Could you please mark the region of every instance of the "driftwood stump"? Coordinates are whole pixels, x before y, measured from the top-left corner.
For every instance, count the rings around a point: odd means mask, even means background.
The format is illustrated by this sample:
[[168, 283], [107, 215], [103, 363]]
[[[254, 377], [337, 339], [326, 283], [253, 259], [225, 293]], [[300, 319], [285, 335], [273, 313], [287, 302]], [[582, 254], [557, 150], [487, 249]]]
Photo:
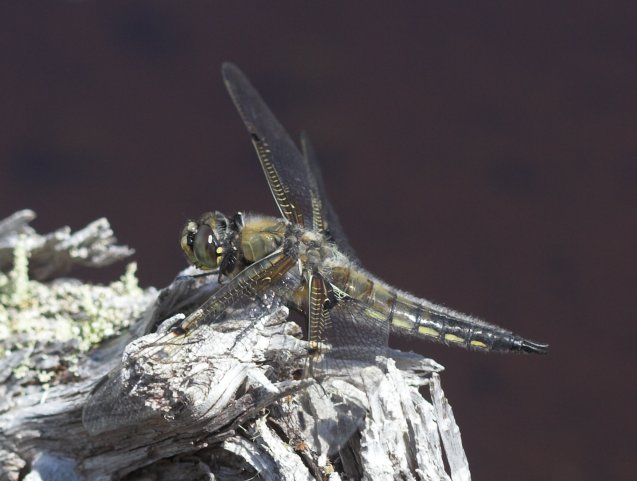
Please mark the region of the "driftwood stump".
[[[393, 351], [378, 364], [335, 378], [317, 381], [295, 377], [307, 356], [308, 348], [285, 306], [258, 300], [227, 313], [223, 321], [197, 328], [187, 341], [175, 340], [168, 354], [157, 357], [157, 340], [170, 336], [170, 326], [197, 307], [216, 287], [214, 276], [192, 277], [183, 272], [171, 285], [160, 291], [139, 289], [131, 266], [119, 281], [107, 286], [96, 286], [60, 277], [76, 264], [101, 266], [127, 256], [132, 250], [117, 245], [106, 220], [100, 220], [73, 234], [66, 228], [41, 237], [28, 224], [34, 213], [24, 210], [0, 222], [0, 460], [0, 480], [109, 480], [252, 479], [281, 480], [320, 479], [360, 479], [469, 480], [470, 476], [457, 425], [440, 386], [439, 365], [420, 356]], [[336, 451], [326, 440], [340, 430], [347, 434]]]

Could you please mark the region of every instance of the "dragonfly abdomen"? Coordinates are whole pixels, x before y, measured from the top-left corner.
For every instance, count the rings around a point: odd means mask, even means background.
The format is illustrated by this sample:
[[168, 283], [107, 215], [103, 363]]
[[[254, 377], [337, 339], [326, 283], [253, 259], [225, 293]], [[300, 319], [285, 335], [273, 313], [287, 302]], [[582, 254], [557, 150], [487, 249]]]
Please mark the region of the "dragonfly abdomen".
[[498, 326], [446, 308], [397, 290], [368, 274], [350, 268], [342, 267], [332, 269], [332, 276], [338, 286], [349, 295], [369, 306], [368, 314], [377, 320], [390, 323], [392, 331], [397, 334], [428, 339], [439, 343], [486, 351], [512, 351], [536, 353], [544, 353], [549, 346], [528, 340]]

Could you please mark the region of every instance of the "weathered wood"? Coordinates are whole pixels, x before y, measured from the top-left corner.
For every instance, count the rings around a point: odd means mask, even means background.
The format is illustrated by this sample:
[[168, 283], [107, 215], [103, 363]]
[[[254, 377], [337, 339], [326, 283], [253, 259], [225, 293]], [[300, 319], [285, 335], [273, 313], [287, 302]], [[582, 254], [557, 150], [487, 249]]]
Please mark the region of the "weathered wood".
[[[182, 275], [160, 293], [137, 288], [132, 272], [107, 288], [60, 279], [44, 284], [26, 278], [32, 232], [16, 219], [0, 222], [0, 239], [12, 239], [12, 269], [0, 277], [0, 349], [4, 355], [0, 364], [0, 480], [235, 479], [261, 478], [266, 480], [347, 479], [470, 480], [457, 426], [442, 391], [436, 363], [416, 355], [392, 351], [389, 359], [379, 359], [378, 365], [346, 372], [344, 376], [315, 381], [293, 379], [309, 352], [297, 325], [288, 320], [288, 308], [259, 300], [228, 313], [223, 321], [197, 328], [185, 344], [169, 331], [175, 320], [196, 308], [217, 286], [214, 276], [195, 278]], [[116, 258], [123, 252], [112, 241], [102, 251], [102, 259]], [[65, 249], [76, 249], [79, 243], [96, 253], [86, 239], [71, 235]], [[157, 340], [173, 340], [171, 352], [157, 358]], [[334, 453], [334, 432], [351, 434]], [[70, 331], [70, 336], [55, 335], [55, 329]], [[429, 391], [432, 403], [425, 400], [420, 390]], [[100, 243], [104, 236], [88, 236]], [[445, 472], [444, 456], [451, 472]], [[68, 260], [69, 251], [59, 255]]]
[[93, 222], [76, 232], [71, 232], [70, 228], [66, 226], [44, 235], [39, 234], [28, 224], [37, 217], [33, 211], [26, 209], [17, 212], [7, 218], [0, 221], [0, 270], [6, 270], [13, 260], [13, 251], [18, 243], [22, 242], [30, 253], [30, 267], [32, 278], [39, 280], [49, 279], [68, 273], [74, 266], [103, 267], [128, 257], [135, 252], [130, 247], [115, 245], [115, 238], [108, 222], [104, 217]]

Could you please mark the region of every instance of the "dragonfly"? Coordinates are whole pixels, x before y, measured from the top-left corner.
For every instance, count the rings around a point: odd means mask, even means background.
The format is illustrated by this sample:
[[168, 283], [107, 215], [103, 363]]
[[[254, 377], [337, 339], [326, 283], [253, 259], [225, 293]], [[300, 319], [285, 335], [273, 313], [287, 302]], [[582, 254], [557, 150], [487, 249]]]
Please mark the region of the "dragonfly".
[[[169, 351], [184, 343], [199, 327], [220, 321], [227, 311], [243, 301], [270, 294], [292, 309], [301, 313], [306, 321], [307, 357], [303, 374], [308, 377], [350, 373], [354, 369], [374, 364], [380, 356], [386, 355], [390, 332], [476, 350], [544, 354], [549, 345], [527, 339], [503, 328], [412, 295], [391, 286], [363, 268], [346, 237], [334, 209], [328, 199], [313, 148], [306, 134], [301, 134], [300, 149], [240, 69], [231, 63], [222, 65], [222, 76], [226, 87], [253, 144], [281, 217], [273, 217], [239, 212], [229, 216], [217, 211], [208, 212], [186, 223], [179, 241], [189, 263], [199, 269], [217, 274], [219, 286], [202, 305], [170, 329], [170, 339], [154, 344], [155, 351]], [[109, 422], [97, 419], [98, 401], [90, 400], [84, 412], [84, 424], [92, 432], [103, 431]], [[96, 390], [103, 399], [106, 387], [113, 388], [108, 382], [100, 384]], [[112, 394], [113, 402], [121, 396]]]

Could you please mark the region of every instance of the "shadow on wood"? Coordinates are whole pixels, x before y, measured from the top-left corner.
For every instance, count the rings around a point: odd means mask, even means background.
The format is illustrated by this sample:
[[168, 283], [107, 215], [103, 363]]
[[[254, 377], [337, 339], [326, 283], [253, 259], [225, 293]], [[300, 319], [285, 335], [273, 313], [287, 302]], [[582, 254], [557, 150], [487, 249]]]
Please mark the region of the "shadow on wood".
[[[182, 275], [161, 292], [137, 287], [132, 269], [111, 286], [93, 286], [69, 279], [56, 279], [44, 284], [28, 278], [28, 259], [34, 245], [47, 245], [27, 224], [31, 217], [18, 214], [0, 223], [0, 249], [6, 258], [10, 251], [13, 262], [4, 262], [0, 282], [0, 350], [3, 356], [0, 366], [0, 480], [239, 479], [292, 480], [305, 479], [471, 479], [456, 423], [440, 386], [439, 364], [414, 354], [391, 351], [391, 359], [329, 379], [297, 379], [309, 350], [298, 326], [289, 320], [287, 307], [256, 301], [226, 313], [224, 321], [198, 327], [186, 338], [175, 336], [169, 327], [196, 308], [216, 288], [216, 278]], [[65, 267], [45, 269], [50, 279], [72, 267], [75, 252], [81, 252], [90, 265], [90, 252], [99, 252], [99, 266], [120, 259], [127, 248], [115, 245], [112, 231], [104, 243], [107, 221], [88, 226], [81, 236], [70, 232], [51, 249], [37, 251], [38, 264]], [[430, 402], [421, 396], [420, 387], [429, 392]]]

